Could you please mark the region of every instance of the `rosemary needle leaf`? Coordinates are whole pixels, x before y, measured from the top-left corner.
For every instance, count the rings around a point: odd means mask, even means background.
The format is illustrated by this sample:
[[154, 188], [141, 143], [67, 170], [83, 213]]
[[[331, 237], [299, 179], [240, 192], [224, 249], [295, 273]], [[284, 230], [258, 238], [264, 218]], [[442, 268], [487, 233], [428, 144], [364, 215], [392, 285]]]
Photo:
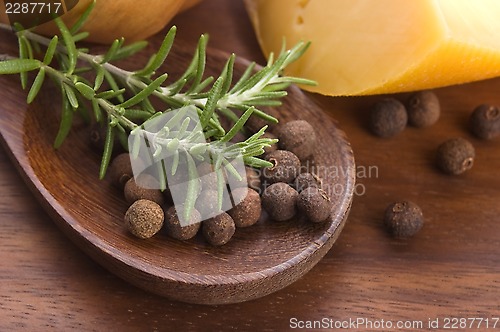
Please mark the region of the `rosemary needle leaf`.
[[124, 117], [131, 120], [137, 120], [144, 121], [150, 118], [151, 117], [151, 113], [142, 109], [125, 109]]
[[167, 189], [167, 185], [166, 168], [164, 159], [162, 159], [160, 163], [161, 164], [158, 168], [159, 174], [158, 173], [159, 177], [160, 190], [163, 191]]
[[167, 79], [168, 75], [164, 74], [159, 77], [137, 94], [121, 104], [119, 106], [126, 108], [133, 106], [139, 103], [148, 97], [156, 90], [160, 87], [163, 82]]
[[[66, 138], [70, 131], [72, 123], [74, 111], [69, 102], [68, 99], [63, 97], [62, 100], [62, 111], [60, 124], [58, 132], [54, 144], [54, 148], [57, 149], [60, 147]], [[64, 90], [63, 93], [64, 96]]]
[[49, 65], [51, 63], [57, 47], [58, 41], [58, 37], [56, 34], [51, 40], [47, 47], [47, 50], [44, 57], [43, 62], [45, 65]]
[[132, 146], [130, 147], [132, 156], [133, 159], [137, 159], [139, 155], [142, 141], [140, 127], [136, 127], [137, 130], [132, 130], [130, 134], [132, 137]]
[[114, 129], [112, 125], [108, 123], [104, 146], [104, 150], [101, 162], [100, 171], [99, 175], [100, 179], [103, 179], [106, 173], [108, 166], [110, 162], [113, 148], [114, 138]]
[[26, 53], [26, 58], [32, 59], [34, 58], [33, 49], [30, 41], [23, 35], [22, 34], [19, 38], [20, 41], [25, 45]]
[[171, 174], [171, 175], [175, 175], [179, 164], [179, 151], [177, 150], [176, 149], [173, 155], [172, 165]]
[[204, 98], [207, 96], [205, 96], [200, 92], [202, 91], [211, 83], [215, 80], [214, 79], [211, 75], [210, 77], [208, 77], [204, 80], [198, 84], [198, 85], [194, 90], [193, 88], [193, 93], [198, 93], [200, 98]]
[[198, 193], [199, 186], [200, 184], [198, 180], [199, 177], [194, 159], [193, 159], [189, 153], [185, 154], [187, 160], [188, 172], [188, 182], [187, 189], [186, 198], [184, 206], [184, 216], [185, 220], [189, 220], [192, 212], [194, 208]]
[[202, 80], [206, 64], [206, 50], [208, 38], [204, 35], [202, 35], [199, 40], [196, 53], [197, 53], [196, 62], [196, 69], [194, 77], [191, 86], [187, 92], [188, 94], [192, 92], [195, 88], [195, 87], [199, 85]]
[[148, 44], [148, 42], [146, 41], [139, 41], [120, 48], [114, 55], [111, 60], [118, 60], [129, 57], [140, 51], [145, 48]]
[[[30, 59], [28, 53], [28, 52], [24, 38], [20, 37], [19, 38], [18, 42], [19, 44], [19, 55], [20, 59], [26, 59], [26, 60]], [[26, 72], [22, 71], [20, 73], [21, 86], [23, 90], [25, 90], [27, 86], [28, 76]]]
[[[115, 79], [111, 73], [109, 71], [105, 70], [104, 72], [104, 76], [107, 83], [108, 83], [112, 90], [116, 91], [114, 92], [118, 92], [121, 90], [120, 89]], [[118, 93], [116, 96], [119, 102], [124, 102], [123, 91], [122, 93]]]
[[67, 99], [71, 105], [74, 109], [77, 109], [79, 105], [78, 100], [76, 96], [75, 92], [72, 87], [66, 84], [67, 83], [62, 83], [62, 87], [67, 98]]
[[35, 70], [40, 68], [42, 64], [39, 60], [31, 59], [14, 59], [10, 60], [0, 61], [0, 74], [16, 74], [30, 71]]
[[75, 82], [75, 87], [86, 99], [91, 100], [94, 98], [95, 94], [95, 92], [93, 88], [86, 84], [82, 82], [77, 82], [76, 84]]
[[73, 37], [65, 24], [59, 16], [54, 21], [58, 27], [60, 31], [65, 45], [68, 58], [68, 62], [67, 75], [71, 75], [75, 69], [77, 64], [78, 52], [76, 48], [75, 42], [73, 39]]
[[142, 101], [141, 102], [141, 107], [143, 110], [151, 115], [155, 113], [156, 113], [156, 111], [154, 107], [150, 101], [147, 98]]
[[183, 139], [189, 125], [191, 121], [191, 119], [190, 117], [186, 117], [181, 124], [181, 125], [178, 132], [178, 137], [181, 139]]
[[[73, 36], [74, 43], [79, 42], [87, 38], [90, 34], [91, 33], [85, 32], [81, 32], [76, 34]], [[78, 49], [81, 51], [83, 51], [83, 49]], [[88, 49], [87, 50], [88, 52]]]
[[222, 77], [224, 77], [224, 85], [223, 85], [221, 90], [221, 94], [224, 95], [229, 91], [232, 81], [234, 64], [235, 58], [235, 54], [231, 54], [221, 74]]
[[120, 49], [124, 42], [124, 38], [119, 38], [121, 39], [115, 39], [110, 47], [106, 53], [103, 57], [100, 63], [103, 64], [108, 62], [115, 56], [116, 52]]
[[119, 99], [120, 97], [123, 98], [123, 94], [125, 93], [125, 89], [121, 89], [117, 90], [110, 90], [101, 92], [95, 95], [95, 98], [102, 99], [110, 99], [115, 98]]
[[88, 18], [94, 7], [96, 2], [95, 0], [92, 0], [89, 5], [82, 14], [72, 27], [69, 30], [72, 35], [75, 35], [82, 27]]
[[31, 87], [27, 97], [27, 103], [30, 104], [35, 99], [39, 92], [43, 84], [45, 77], [45, 68], [41, 67]]
[[250, 63], [240, 78], [237, 82], [229, 92], [232, 93], [238, 92], [249, 78], [253, 72], [256, 64], [257, 63], [253, 62], [251, 63]]
[[251, 104], [255, 106], [262, 106], [275, 107], [280, 106], [282, 105], [281, 101], [277, 100], [272, 100], [257, 98], [250, 100]]
[[219, 77], [214, 83], [211, 90], [206, 102], [204, 106], [204, 110], [200, 118], [200, 124], [204, 130], [207, 126], [209, 121], [212, 117], [214, 113], [218, 103], [222, 89], [223, 83], [224, 85], [223, 77]]
[[102, 85], [102, 84], [104, 81], [105, 70], [104, 70], [102, 66], [95, 66], [94, 68], [96, 72], [96, 76], [94, 84], [94, 89], [95, 91], [99, 90]]
[[224, 168], [228, 170], [230, 174], [234, 176], [237, 180], [237, 181], [241, 181], [242, 179], [241, 175], [238, 172], [234, 166], [228, 161], [224, 159], [223, 161], [224, 165]]
[[220, 211], [222, 210], [223, 198], [224, 188], [226, 184], [225, 177], [224, 179], [224, 174], [222, 168], [217, 168], [219, 169], [216, 169], [217, 180], [218, 204], [218, 210]]
[[256, 168], [271, 167], [274, 165], [272, 163], [261, 159], [256, 157], [250, 156], [246, 156], [248, 157], [243, 157], [243, 159], [246, 165]]
[[147, 77], [152, 75], [164, 62], [173, 44], [177, 29], [176, 26], [172, 26], [165, 37], [158, 51], [152, 58], [152, 59], [145, 68], [135, 73], [136, 76], [143, 76]]
[[254, 112], [255, 108], [254, 107], [250, 107], [240, 118], [233, 126], [225, 136], [220, 139], [220, 142], [229, 142], [243, 127], [246, 122], [252, 114]]
[[288, 82], [290, 82], [289, 84], [293, 83], [296, 84], [300, 84], [305, 85], [316, 86], [318, 83], [316, 81], [308, 79], [295, 77], [287, 77]]
[[121, 128], [123, 130], [118, 130], [116, 134], [115, 134], [118, 138], [118, 140], [124, 151], [128, 151], [129, 147], [128, 146], [128, 136], [124, 129], [120, 126], [117, 126], [117, 128]]
[[96, 100], [95, 98], [91, 100], [92, 107], [94, 114], [94, 115], [96, 122], [100, 123], [102, 119], [102, 115], [100, 107], [97, 98]]

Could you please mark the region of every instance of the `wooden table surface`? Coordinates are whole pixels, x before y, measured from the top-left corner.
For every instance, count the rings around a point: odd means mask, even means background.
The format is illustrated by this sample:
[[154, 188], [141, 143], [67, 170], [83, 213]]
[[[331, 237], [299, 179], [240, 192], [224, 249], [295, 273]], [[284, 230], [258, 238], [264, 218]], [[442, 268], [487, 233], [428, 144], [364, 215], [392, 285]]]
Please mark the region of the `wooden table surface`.
[[[418, 330], [437, 326], [441, 329], [465, 322], [476, 330], [486, 330], [486, 318], [491, 331], [500, 314], [500, 140], [485, 142], [472, 138], [467, 129], [467, 119], [473, 107], [481, 103], [500, 104], [500, 79], [435, 90], [442, 102], [443, 114], [437, 125], [426, 129], [409, 128], [393, 139], [378, 139], [366, 130], [367, 109], [382, 96], [355, 98], [333, 98], [310, 94], [347, 134], [356, 156], [358, 175], [356, 195], [348, 222], [338, 241], [322, 261], [299, 281], [276, 293], [247, 303], [219, 306], [191, 305], [167, 300], [131, 286], [108, 272], [85, 255], [59, 231], [35, 200], [12, 165], [4, 149], [0, 149], [0, 331], [67, 329], [115, 331], [188, 330], [285, 330], [296, 326], [295, 322], [319, 320], [336, 325], [358, 322], [357, 331], [378, 327], [382, 330], [402, 330], [397, 324], [413, 325]], [[263, 60], [241, 0], [207, 0], [199, 6], [175, 18], [174, 23], [179, 27], [177, 42], [194, 44], [201, 33], [210, 33], [210, 45], [262, 63]], [[384, 209], [390, 202], [403, 199], [413, 200], [422, 207], [427, 220], [421, 232], [412, 240], [396, 241], [386, 234], [381, 222]], [[468, 137], [476, 147], [477, 157], [475, 167], [467, 174], [457, 177], [444, 176], [434, 167], [433, 158], [437, 145], [449, 137]], [[404, 100], [407, 93], [395, 96]], [[478, 328], [479, 318], [485, 319]]]

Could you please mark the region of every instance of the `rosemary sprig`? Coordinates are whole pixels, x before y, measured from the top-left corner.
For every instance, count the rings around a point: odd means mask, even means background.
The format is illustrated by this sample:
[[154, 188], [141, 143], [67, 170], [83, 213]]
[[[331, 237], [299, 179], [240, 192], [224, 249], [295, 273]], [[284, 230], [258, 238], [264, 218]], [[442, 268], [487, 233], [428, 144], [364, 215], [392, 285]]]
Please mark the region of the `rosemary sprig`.
[[[143, 68], [135, 71], [130, 71], [116, 66], [111, 62], [134, 55], [148, 44], [144, 41], [124, 46], [124, 38], [115, 40], [104, 54], [93, 55], [76, 44], [89, 34], [79, 32], [94, 5], [94, 0], [81, 17], [72, 27], [68, 28], [60, 18], [55, 19], [61, 35], [47, 38], [18, 26], [19, 58], [2, 55], [0, 63], [0, 74], [20, 74], [23, 90], [28, 87], [28, 71], [38, 71], [27, 94], [27, 103], [34, 101], [47, 77], [51, 77], [58, 86], [62, 95], [62, 114], [59, 131], [56, 136], [54, 145], [57, 149], [69, 134], [74, 116], [77, 111], [86, 117], [93, 116], [97, 122], [106, 122], [108, 130], [100, 170], [100, 178], [104, 177], [112, 153], [114, 136], [118, 136], [121, 142], [126, 142], [128, 133], [136, 133], [148, 121], [165, 112], [176, 110], [188, 105], [195, 107], [204, 137], [209, 143], [202, 144], [190, 142], [191, 136], [177, 137], [153, 141], [158, 150], [172, 148], [174, 140], [177, 150], [187, 154], [186, 159], [199, 157], [196, 151], [208, 152], [215, 157], [216, 172], [220, 166], [230, 168], [228, 160], [239, 153], [246, 164], [255, 167], [269, 166], [268, 162], [259, 158], [266, 148], [277, 141], [261, 137], [267, 128], [265, 127], [251, 137], [232, 146], [226, 145], [243, 127], [250, 116], [256, 116], [271, 122], [278, 122], [275, 118], [260, 110], [258, 106], [278, 106], [282, 97], [286, 96], [286, 88], [292, 83], [315, 84], [308, 80], [280, 75], [286, 66], [301, 56], [308, 49], [309, 43], [300, 43], [288, 51], [284, 47], [275, 62], [271, 56], [266, 66], [257, 71], [253, 62], [238, 81], [233, 84], [234, 54], [229, 57], [219, 77], [205, 77], [207, 36], [201, 36], [191, 62], [182, 75], [174, 82], [166, 85], [167, 74], [156, 75], [164, 64], [175, 39], [176, 29], [175, 25], [168, 31], [160, 47]], [[226, 133], [218, 117], [227, 117], [235, 122], [234, 126]], [[164, 102], [166, 108], [159, 112], [151, 105], [153, 96]], [[46, 47], [42, 61], [35, 57], [35, 50]], [[0, 25], [0, 28], [10, 29], [7, 25]], [[171, 170], [174, 174], [177, 166], [173, 165]], [[236, 115], [243, 110], [243, 116]]]

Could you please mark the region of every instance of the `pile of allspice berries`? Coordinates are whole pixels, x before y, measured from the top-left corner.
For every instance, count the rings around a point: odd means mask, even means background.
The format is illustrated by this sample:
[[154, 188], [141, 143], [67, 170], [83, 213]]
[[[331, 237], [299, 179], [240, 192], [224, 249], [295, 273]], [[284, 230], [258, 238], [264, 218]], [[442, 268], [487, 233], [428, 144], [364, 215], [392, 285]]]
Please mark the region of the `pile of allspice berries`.
[[[220, 211], [213, 217], [202, 221], [200, 211], [207, 209], [218, 209], [218, 196], [215, 188], [203, 188], [197, 198], [194, 209], [191, 214], [188, 226], [182, 227], [176, 210], [183, 212], [183, 207], [174, 207], [168, 190], [145, 189], [138, 185], [133, 175], [129, 153], [123, 153], [116, 156], [111, 163], [108, 174], [113, 184], [122, 190], [129, 207], [124, 217], [124, 223], [129, 232], [139, 238], [145, 239], [150, 238], [161, 231], [178, 240], [189, 240], [201, 232], [208, 243], [214, 246], [225, 245], [233, 236], [238, 228], [250, 227], [260, 221], [263, 209], [274, 222], [288, 221], [301, 212], [311, 222], [318, 223], [327, 221], [331, 213], [331, 199], [321, 187], [321, 180], [317, 175], [309, 173], [301, 173], [301, 163], [312, 156], [316, 145], [316, 135], [313, 127], [306, 120], [297, 120], [273, 126], [271, 131], [264, 133], [265, 137], [278, 139], [279, 143], [265, 149], [263, 158], [273, 164], [272, 166], [258, 170], [246, 166], [246, 187], [233, 188], [230, 194], [245, 198], [226, 212]], [[198, 166], [198, 175], [210, 173], [211, 165], [207, 163]], [[249, 121], [248, 130], [255, 126], [256, 131], [261, 128], [262, 123]]]
[[[370, 117], [370, 129], [374, 135], [385, 138], [392, 137], [404, 130], [408, 124], [418, 128], [429, 127], [438, 121], [441, 111], [439, 99], [433, 91], [426, 90], [413, 93], [404, 103], [394, 98], [384, 98], [372, 106]], [[437, 146], [435, 163], [437, 167], [443, 172], [450, 175], [459, 175], [473, 168], [475, 157], [475, 148], [469, 140], [461, 137], [448, 139]], [[392, 235], [397, 238], [407, 238], [413, 236], [422, 228], [424, 221], [423, 213], [420, 207], [413, 202], [403, 200], [391, 203], [386, 209], [384, 217], [384, 224]], [[481, 139], [490, 140], [500, 135], [500, 110], [496, 105], [482, 104], [473, 109], [469, 119], [469, 128], [472, 134]]]

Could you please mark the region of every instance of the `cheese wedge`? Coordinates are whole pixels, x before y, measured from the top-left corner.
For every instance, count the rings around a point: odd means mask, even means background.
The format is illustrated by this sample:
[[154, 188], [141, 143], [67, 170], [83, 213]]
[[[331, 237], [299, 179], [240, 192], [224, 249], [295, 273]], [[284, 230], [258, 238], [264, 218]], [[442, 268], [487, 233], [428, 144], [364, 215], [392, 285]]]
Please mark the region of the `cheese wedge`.
[[313, 42], [304, 56], [288, 68], [287, 74], [316, 80], [319, 86], [302, 88], [327, 95], [364, 95], [419, 90], [467, 82], [500, 76], [500, 0], [274, 0], [244, 0], [263, 53], [267, 55], [271, 52], [279, 52], [284, 38], [289, 46], [302, 40]]

